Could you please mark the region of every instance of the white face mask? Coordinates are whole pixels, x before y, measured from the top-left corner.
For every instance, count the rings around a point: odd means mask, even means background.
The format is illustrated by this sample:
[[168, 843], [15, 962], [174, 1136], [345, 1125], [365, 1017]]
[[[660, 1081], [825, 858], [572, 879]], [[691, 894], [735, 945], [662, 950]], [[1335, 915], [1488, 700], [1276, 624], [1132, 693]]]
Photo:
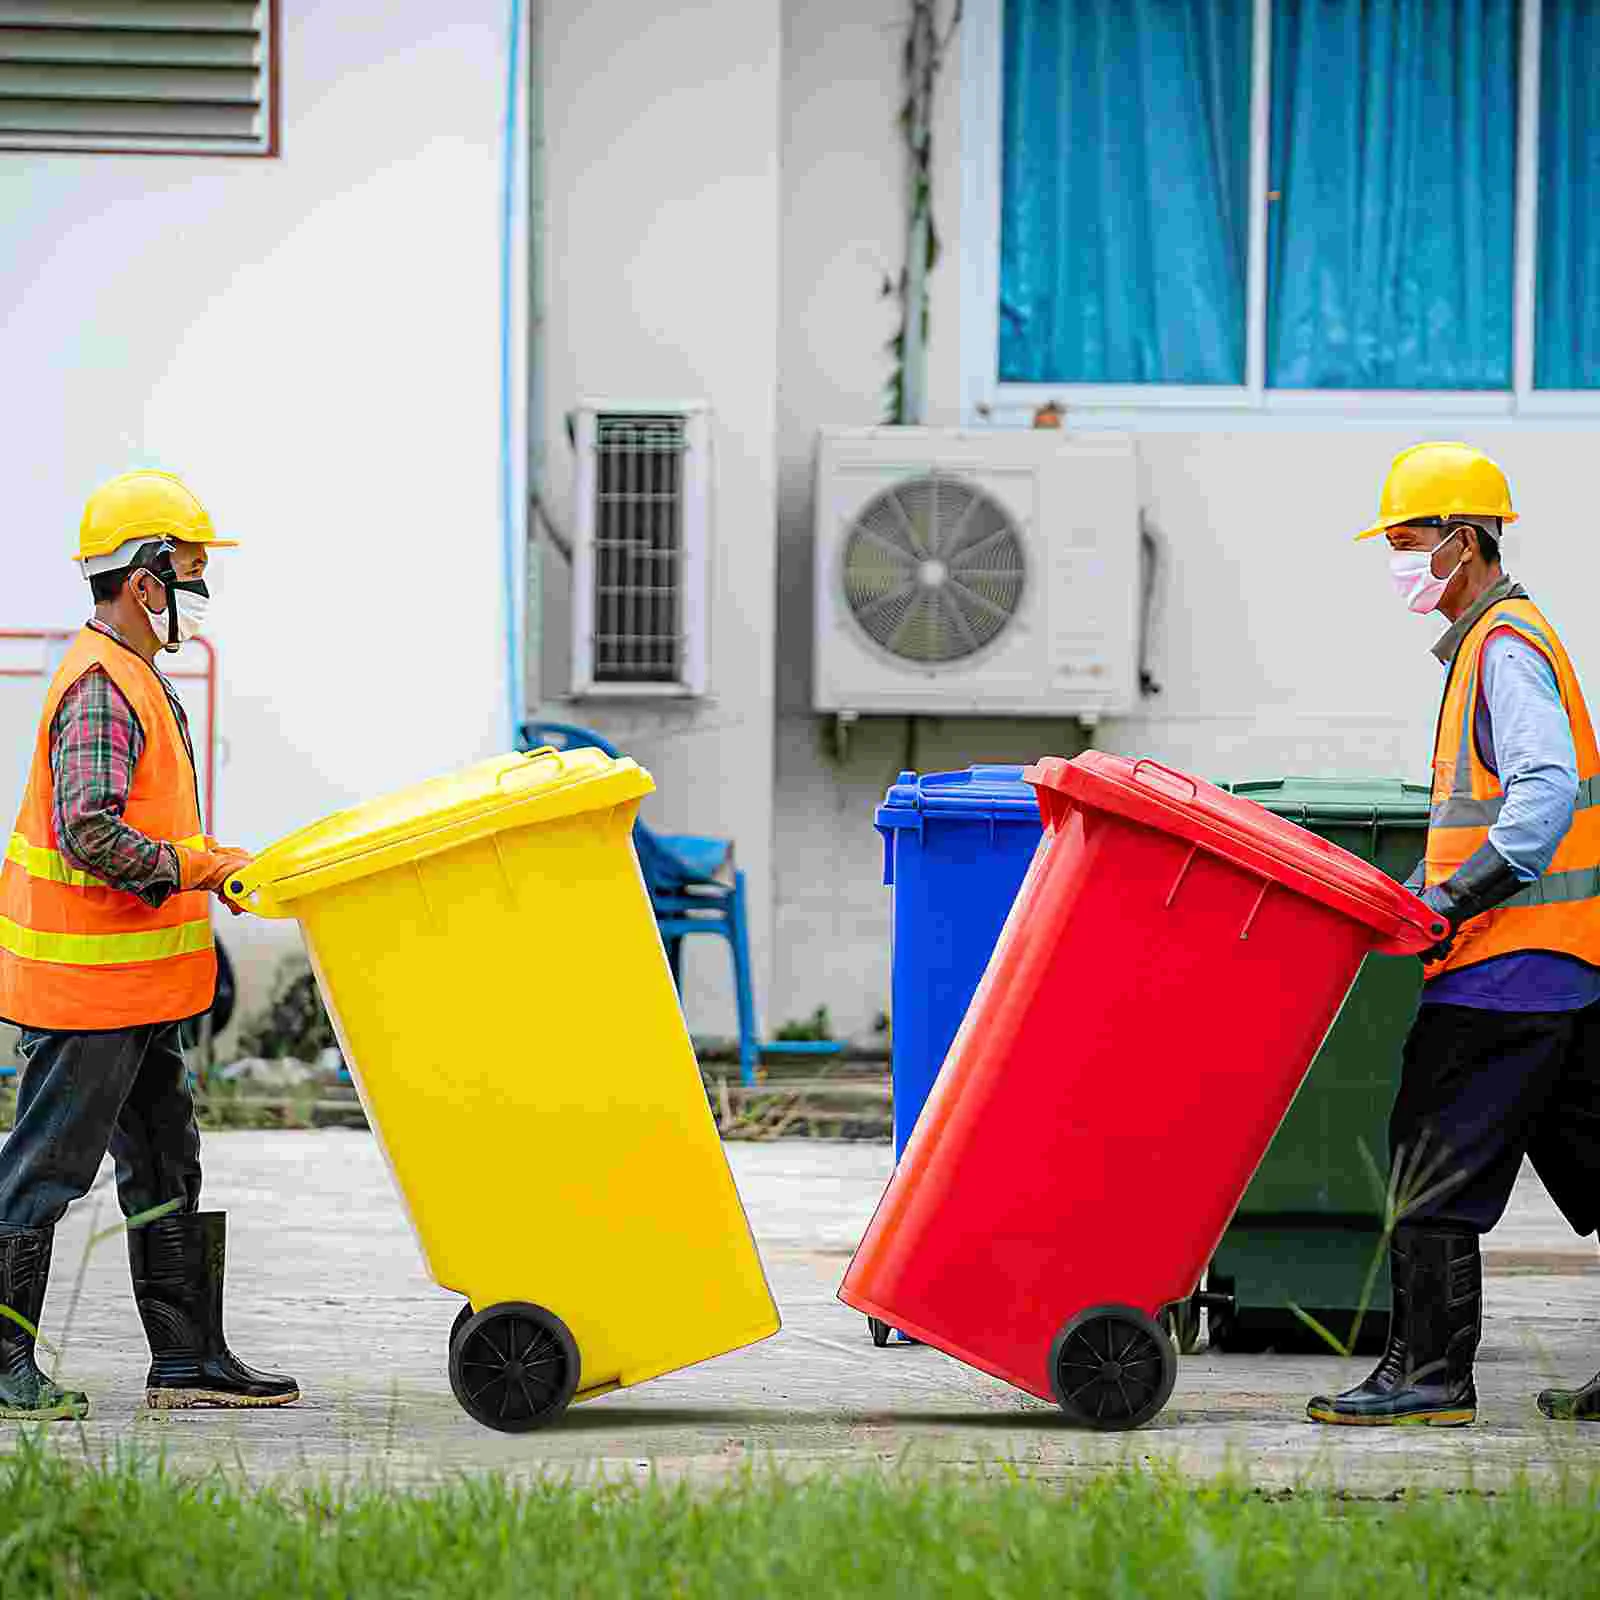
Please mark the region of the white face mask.
[[1431, 565], [1433, 556], [1439, 547], [1433, 551], [1391, 551], [1389, 558], [1391, 578], [1397, 592], [1411, 612], [1422, 615], [1435, 611], [1459, 565], [1459, 561], [1442, 578], [1434, 576]]
[[209, 596], [180, 588], [175, 591], [176, 597], [177, 645], [170, 643], [169, 617], [166, 611], [152, 611], [145, 607], [151, 626], [163, 649], [174, 651], [201, 631], [209, 606]]

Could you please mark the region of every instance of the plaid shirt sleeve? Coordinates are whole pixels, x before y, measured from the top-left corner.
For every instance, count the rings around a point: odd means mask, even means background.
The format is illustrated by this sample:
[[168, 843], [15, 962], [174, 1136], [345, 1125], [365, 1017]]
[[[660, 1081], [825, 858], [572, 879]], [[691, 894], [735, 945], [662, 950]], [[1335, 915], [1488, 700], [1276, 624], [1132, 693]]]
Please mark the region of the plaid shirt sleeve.
[[151, 839], [123, 821], [136, 765], [144, 749], [144, 734], [130, 705], [105, 672], [95, 666], [87, 672], [65, 693], [52, 723], [50, 748], [54, 795], [54, 827], [62, 853], [72, 866], [95, 875], [113, 888], [132, 893], [154, 908], [179, 887], [178, 854], [169, 843]]

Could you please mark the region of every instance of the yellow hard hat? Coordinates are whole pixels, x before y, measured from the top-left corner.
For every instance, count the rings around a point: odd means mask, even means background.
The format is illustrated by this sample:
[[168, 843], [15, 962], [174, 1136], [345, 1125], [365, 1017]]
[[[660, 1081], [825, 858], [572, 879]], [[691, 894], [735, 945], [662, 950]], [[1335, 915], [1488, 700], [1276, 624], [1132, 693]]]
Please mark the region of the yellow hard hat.
[[1507, 523], [1516, 520], [1506, 476], [1498, 464], [1473, 447], [1457, 442], [1426, 442], [1403, 451], [1394, 459], [1380, 495], [1380, 522], [1355, 536], [1359, 540], [1375, 537], [1395, 526], [1424, 518], [1462, 516], [1493, 517]]
[[236, 547], [238, 541], [218, 538], [208, 513], [191, 491], [174, 474], [147, 468], [119, 475], [99, 487], [90, 497], [85, 508], [74, 560], [99, 563], [128, 545], [166, 537], [215, 549]]

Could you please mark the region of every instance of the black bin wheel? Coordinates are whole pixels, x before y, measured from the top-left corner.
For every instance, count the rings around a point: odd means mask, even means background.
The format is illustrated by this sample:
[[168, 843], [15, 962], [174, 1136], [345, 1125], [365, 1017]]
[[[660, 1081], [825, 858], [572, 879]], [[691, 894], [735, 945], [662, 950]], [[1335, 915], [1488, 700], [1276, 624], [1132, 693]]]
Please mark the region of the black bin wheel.
[[578, 1348], [565, 1323], [551, 1311], [531, 1303], [506, 1302], [473, 1313], [468, 1306], [457, 1320], [450, 1344], [449, 1375], [452, 1389], [460, 1405], [475, 1421], [498, 1431], [517, 1433], [533, 1430], [556, 1420], [569, 1406], [578, 1385], [580, 1364]]
[[881, 1349], [888, 1345], [891, 1334], [891, 1327], [886, 1321], [868, 1315], [867, 1322], [874, 1346]]
[[1176, 1380], [1177, 1359], [1171, 1338], [1156, 1320], [1142, 1310], [1116, 1305], [1104, 1305], [1085, 1310], [1072, 1318], [1057, 1336], [1050, 1355], [1051, 1385], [1060, 1408], [1075, 1423], [1102, 1431], [1138, 1428], [1158, 1414], [1169, 1398]]

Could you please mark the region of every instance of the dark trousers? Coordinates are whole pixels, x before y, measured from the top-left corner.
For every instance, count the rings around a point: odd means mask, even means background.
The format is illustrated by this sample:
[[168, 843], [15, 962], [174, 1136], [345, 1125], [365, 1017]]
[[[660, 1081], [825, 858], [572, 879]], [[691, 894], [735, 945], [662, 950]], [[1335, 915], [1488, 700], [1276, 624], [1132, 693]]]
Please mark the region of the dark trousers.
[[78, 1033], [23, 1031], [17, 1045], [24, 1062], [14, 1128], [0, 1149], [0, 1226], [43, 1228], [54, 1226], [71, 1202], [88, 1192], [108, 1148], [115, 1162], [119, 1201], [124, 1216], [133, 1217], [176, 1198], [185, 1212], [198, 1209], [201, 1181], [198, 1133], [177, 1024], [160, 1024], [110, 1032]]
[[1495, 1226], [1504, 1212], [1525, 1155], [1576, 1232], [1586, 1236], [1600, 1227], [1600, 1005], [1567, 1012], [1515, 1013], [1448, 1005], [1422, 1005], [1404, 1046], [1402, 1083], [1390, 1121], [1390, 1155], [1420, 1199], [1404, 1220], [1483, 1234]]

